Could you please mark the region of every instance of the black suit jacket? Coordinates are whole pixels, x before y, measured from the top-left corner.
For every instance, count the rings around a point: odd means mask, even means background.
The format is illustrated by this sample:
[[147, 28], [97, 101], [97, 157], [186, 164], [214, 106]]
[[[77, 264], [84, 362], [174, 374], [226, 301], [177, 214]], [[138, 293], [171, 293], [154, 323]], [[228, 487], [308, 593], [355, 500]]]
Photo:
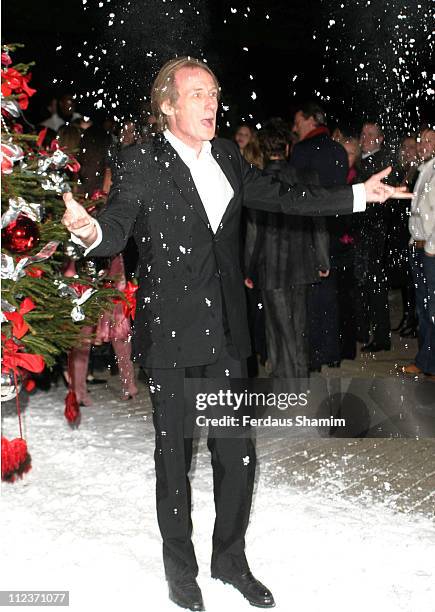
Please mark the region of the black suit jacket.
[[238, 358], [247, 357], [251, 351], [247, 322], [244, 287], [239, 254], [239, 225], [242, 204], [255, 209], [302, 215], [323, 215], [348, 214], [353, 208], [353, 191], [347, 187], [329, 190], [319, 187], [286, 185], [265, 175], [245, 161], [234, 143], [221, 139], [212, 140], [212, 153], [234, 190], [234, 196], [229, 203], [216, 235], [211, 230], [206, 213], [188, 168], [162, 135], [149, 142], [126, 149], [120, 156], [107, 206], [98, 219], [104, 236], [101, 244], [91, 251], [90, 256], [108, 256], [122, 251], [130, 235], [134, 235], [139, 251], [139, 284], [134, 332], [134, 356], [144, 366], [162, 368], [184, 367], [211, 363], [217, 359], [223, 340], [223, 300], [225, 305], [227, 323]]
[[294, 146], [290, 160], [291, 165], [300, 170], [308, 169], [315, 170], [318, 174], [320, 184], [324, 186], [341, 185], [346, 184], [346, 179], [348, 171], [348, 161], [347, 154], [343, 146], [335, 141], [326, 133], [322, 133], [305, 139], [299, 142]]
[[[324, 186], [345, 185], [347, 181], [348, 167], [348, 159], [347, 154], [343, 146], [335, 141], [325, 132], [305, 139], [295, 145], [290, 161], [297, 169], [310, 169], [318, 172], [320, 184]], [[352, 233], [352, 218], [328, 218], [326, 225], [329, 232], [330, 240], [330, 253], [333, 267], [337, 262], [337, 257], [342, 258], [348, 249], [340, 243], [340, 238], [345, 234]]]
[[[377, 236], [380, 232], [384, 235], [387, 233], [389, 220], [389, 205], [370, 205], [362, 215], [358, 217], [358, 222], [362, 235], [372, 235]], [[381, 149], [365, 158], [360, 161], [358, 172], [358, 180], [362, 182], [366, 180], [373, 174], [379, 172], [392, 164], [392, 155], [385, 147], [381, 147]], [[391, 184], [397, 184], [393, 171], [385, 182]]]

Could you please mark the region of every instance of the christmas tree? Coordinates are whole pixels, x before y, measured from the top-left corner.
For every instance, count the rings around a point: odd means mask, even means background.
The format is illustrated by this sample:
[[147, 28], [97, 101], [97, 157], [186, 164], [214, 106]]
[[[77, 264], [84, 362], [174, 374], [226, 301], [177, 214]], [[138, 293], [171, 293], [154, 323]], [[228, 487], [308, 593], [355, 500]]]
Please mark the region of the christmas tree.
[[[12, 64], [11, 55], [19, 44], [2, 46], [1, 64], [2, 121], [1, 160], [2, 249], [1, 258], [2, 297], [2, 398], [13, 399], [21, 385], [28, 389], [35, 386], [30, 374], [54, 366], [58, 357], [81, 342], [81, 327], [95, 324], [102, 310], [111, 310], [113, 302], [124, 297], [95, 273], [83, 272], [67, 278], [62, 273], [69, 256], [77, 257], [77, 251], [69, 241], [70, 237], [61, 223], [65, 208], [61, 193], [74, 187], [70, 177], [80, 169], [77, 160], [59, 147], [56, 140], [45, 147], [46, 130], [38, 134], [24, 132], [28, 124], [23, 115], [35, 90], [30, 87], [30, 64]], [[6, 454], [6, 441], [2, 441], [2, 459], [11, 473], [11, 454]], [[81, 201], [86, 206], [95, 208], [99, 201]], [[28, 468], [23, 452], [21, 457], [24, 471]]]

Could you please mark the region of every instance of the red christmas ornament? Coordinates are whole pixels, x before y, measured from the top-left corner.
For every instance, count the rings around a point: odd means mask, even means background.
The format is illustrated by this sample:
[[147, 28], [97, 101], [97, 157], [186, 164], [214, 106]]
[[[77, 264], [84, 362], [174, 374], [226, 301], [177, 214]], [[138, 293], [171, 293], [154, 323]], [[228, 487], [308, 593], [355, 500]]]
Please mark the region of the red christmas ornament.
[[13, 253], [25, 253], [33, 248], [38, 244], [40, 239], [38, 226], [37, 223], [25, 215], [20, 214], [15, 221], [12, 222], [2, 230], [2, 240], [4, 248]]

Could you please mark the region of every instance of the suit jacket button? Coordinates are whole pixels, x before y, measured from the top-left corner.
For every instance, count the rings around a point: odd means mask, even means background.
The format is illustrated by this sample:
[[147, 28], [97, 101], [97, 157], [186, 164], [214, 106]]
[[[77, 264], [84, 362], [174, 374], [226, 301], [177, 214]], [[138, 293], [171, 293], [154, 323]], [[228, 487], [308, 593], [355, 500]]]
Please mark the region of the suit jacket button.
[[220, 276], [220, 272], [218, 271], [214, 273], [215, 277], [219, 278]]

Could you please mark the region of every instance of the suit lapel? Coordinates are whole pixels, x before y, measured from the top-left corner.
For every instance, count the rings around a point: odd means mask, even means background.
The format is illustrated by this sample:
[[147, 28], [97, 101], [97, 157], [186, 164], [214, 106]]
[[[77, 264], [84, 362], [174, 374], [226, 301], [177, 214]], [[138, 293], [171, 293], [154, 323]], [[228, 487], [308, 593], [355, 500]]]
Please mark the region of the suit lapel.
[[227, 152], [221, 150], [218, 139], [217, 140], [212, 141], [212, 155], [219, 165], [233, 189], [234, 195], [228, 204], [216, 233], [220, 232], [225, 222], [228, 218], [237, 200], [237, 197], [240, 191], [240, 182], [237, 177], [234, 167], [235, 161]]
[[207, 226], [209, 226], [209, 221], [204, 206], [196, 188], [189, 169], [177, 153], [165, 138], [161, 137], [157, 143], [157, 158], [166, 171], [170, 173], [175, 183], [180, 191], [181, 196], [185, 199], [189, 206], [193, 207]]
[[[189, 169], [166, 139], [162, 136], [155, 139], [156, 157], [165, 170], [170, 173], [179, 190], [181, 195], [189, 205], [193, 207], [206, 225], [210, 228], [209, 221], [202, 201], [197, 190]], [[240, 189], [240, 182], [237, 177], [234, 167], [235, 162], [227, 152], [221, 150], [218, 143], [215, 139], [212, 143], [212, 155], [219, 165], [232, 187], [234, 195], [228, 204], [223, 216], [218, 230], [216, 233], [220, 232], [222, 226], [230, 214], [232, 209], [236, 202]]]

